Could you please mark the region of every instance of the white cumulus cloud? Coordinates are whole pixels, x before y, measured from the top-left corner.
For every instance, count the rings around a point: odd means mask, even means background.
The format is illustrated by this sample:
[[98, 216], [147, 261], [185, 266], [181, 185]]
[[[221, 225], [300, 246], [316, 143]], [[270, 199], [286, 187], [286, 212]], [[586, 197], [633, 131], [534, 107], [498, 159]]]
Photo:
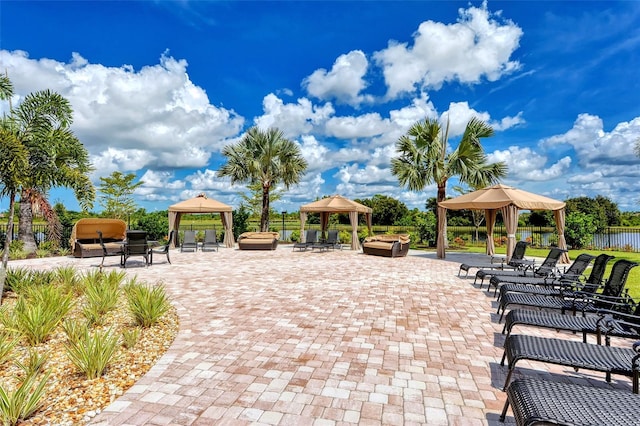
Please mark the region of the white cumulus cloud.
[[323, 100], [335, 100], [340, 103], [356, 106], [365, 101], [370, 101], [372, 98], [359, 94], [368, 86], [364, 78], [368, 67], [368, 61], [364, 53], [358, 49], [345, 54], [341, 55], [335, 61], [331, 70], [319, 69], [315, 71], [303, 80], [302, 85], [307, 91], [310, 96]]
[[431, 21], [422, 22], [414, 35], [413, 44], [391, 41], [386, 49], [376, 52], [373, 57], [377, 64], [381, 65], [388, 89], [387, 97], [394, 98], [405, 92], [412, 92], [417, 88], [439, 89], [443, 83], [455, 81], [465, 84], [475, 84], [481, 82], [483, 78], [489, 81], [496, 81], [503, 75], [518, 69], [520, 65], [518, 61], [510, 60], [511, 55], [519, 46], [519, 41], [523, 33], [521, 29], [511, 21], [502, 19], [499, 13], [492, 14], [488, 9], [486, 2], [480, 7], [471, 7], [459, 10], [459, 20], [453, 24], [447, 24]]

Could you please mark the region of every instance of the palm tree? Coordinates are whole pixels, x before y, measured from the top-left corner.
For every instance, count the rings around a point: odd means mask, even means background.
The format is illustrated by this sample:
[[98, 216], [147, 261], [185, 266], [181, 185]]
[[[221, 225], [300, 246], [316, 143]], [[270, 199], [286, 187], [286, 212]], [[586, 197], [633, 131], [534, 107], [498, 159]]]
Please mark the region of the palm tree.
[[35, 242], [32, 230], [33, 216], [32, 206], [37, 205], [49, 224], [49, 237], [58, 241], [60, 237], [60, 226], [54, 211], [47, 199], [47, 192], [54, 187], [67, 187], [71, 188], [83, 209], [90, 209], [93, 205], [95, 190], [87, 174], [92, 170], [87, 150], [76, 137], [69, 127], [72, 121], [73, 112], [69, 102], [62, 96], [47, 89], [29, 94], [17, 108], [12, 108], [8, 120], [9, 127], [19, 142], [24, 146], [28, 153], [27, 173], [20, 186], [19, 238], [25, 243], [25, 251], [35, 251]]
[[281, 183], [288, 189], [292, 185], [299, 182], [307, 167], [307, 163], [302, 156], [299, 146], [284, 137], [282, 131], [272, 128], [263, 131], [253, 126], [238, 143], [225, 146], [222, 152], [227, 159], [218, 172], [218, 177], [231, 177], [231, 183], [244, 182], [251, 184], [260, 184], [262, 193], [262, 206], [260, 226], [262, 232], [269, 230], [270, 191], [276, 184]]
[[474, 117], [467, 124], [463, 135], [456, 149], [447, 154], [449, 122], [444, 130], [437, 120], [428, 118], [411, 126], [406, 135], [401, 136], [396, 145], [396, 150], [400, 155], [391, 161], [392, 174], [398, 178], [400, 184], [411, 190], [418, 191], [433, 183], [437, 184], [437, 203], [446, 200], [446, 186], [449, 178], [457, 176], [460, 182], [474, 188], [484, 187], [496, 182], [507, 174], [507, 167], [503, 162], [487, 163], [487, 158], [479, 139], [493, 136], [493, 129], [486, 123]]

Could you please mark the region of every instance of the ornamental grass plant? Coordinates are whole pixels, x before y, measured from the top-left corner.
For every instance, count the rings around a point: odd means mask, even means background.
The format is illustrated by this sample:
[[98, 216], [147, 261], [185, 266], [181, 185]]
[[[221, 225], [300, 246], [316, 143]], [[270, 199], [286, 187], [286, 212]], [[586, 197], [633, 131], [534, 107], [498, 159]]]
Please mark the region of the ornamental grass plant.
[[144, 328], [150, 327], [158, 321], [171, 307], [164, 289], [163, 285], [150, 286], [140, 283], [133, 279], [124, 286], [124, 291], [127, 299], [129, 311], [130, 311], [136, 324]]
[[3, 425], [10, 426], [18, 425], [21, 421], [27, 419], [41, 407], [46, 385], [49, 378], [48, 372], [39, 377], [38, 373], [28, 374], [12, 392], [0, 385], [0, 419]]
[[91, 380], [101, 376], [112, 360], [116, 352], [118, 345], [118, 336], [114, 333], [112, 329], [89, 331], [87, 327], [81, 335], [67, 341], [66, 346], [67, 354], [74, 365]]
[[[176, 312], [166, 300], [169, 310], [157, 309], [162, 303], [153, 302], [150, 311], [154, 326], [143, 329], [134, 325], [137, 321], [130, 312], [123, 287], [125, 272], [118, 270], [104, 272], [94, 269], [80, 274], [74, 267], [65, 266], [47, 271], [40, 271], [23, 268], [8, 269], [3, 303], [0, 307], [0, 425], [84, 424], [94, 415], [136, 382], [168, 348], [178, 330]], [[152, 295], [149, 300], [158, 300]]]

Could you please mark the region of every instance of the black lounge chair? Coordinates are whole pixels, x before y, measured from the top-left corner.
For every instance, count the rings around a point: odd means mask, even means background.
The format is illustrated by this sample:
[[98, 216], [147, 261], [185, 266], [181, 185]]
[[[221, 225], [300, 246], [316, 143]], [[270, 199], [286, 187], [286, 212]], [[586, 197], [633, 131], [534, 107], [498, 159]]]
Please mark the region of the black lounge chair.
[[[549, 250], [549, 252], [541, 265], [531, 270], [484, 270], [482, 269], [476, 272], [476, 282], [479, 277], [481, 280], [480, 288], [481, 288], [485, 278], [496, 276], [512, 276], [547, 277], [556, 274], [557, 270], [557, 263], [562, 255], [566, 250], [555, 247]], [[495, 291], [497, 294], [497, 286]]]
[[507, 398], [499, 421], [504, 422], [509, 406], [511, 406], [517, 426], [544, 424], [572, 426], [579, 425], [627, 426], [637, 424], [640, 417], [640, 396], [621, 390], [609, 389], [583, 385], [525, 378], [513, 381], [506, 390]]
[[326, 244], [329, 248], [334, 249], [339, 248], [341, 251], [342, 247], [342, 246], [339, 239], [339, 231], [337, 230], [330, 230], [328, 231], [327, 240], [323, 243]]
[[169, 234], [167, 244], [159, 247], [152, 248], [150, 251], [149, 264], [152, 265], [153, 263], [153, 254], [162, 254], [166, 255], [167, 261], [170, 265], [171, 263], [169, 253], [169, 249], [174, 237], [176, 231], [172, 230]]
[[193, 250], [194, 252], [197, 251], [197, 246], [196, 235], [195, 231], [191, 230], [186, 230], [184, 233], [183, 241], [181, 245], [181, 252], [188, 250]]
[[490, 279], [490, 284], [496, 287], [499, 291], [498, 300], [506, 293], [510, 291], [514, 292], [533, 293], [537, 293], [537, 290], [550, 290], [572, 283], [579, 282], [585, 271], [595, 256], [588, 254], [580, 254], [567, 269], [567, 270], [559, 275], [554, 275], [546, 277], [525, 277], [493, 276]]
[[615, 262], [611, 272], [609, 278], [603, 287], [601, 293], [589, 292], [576, 292], [569, 298], [549, 296], [537, 294], [519, 293], [510, 292], [505, 294], [500, 300], [497, 313], [502, 312], [498, 322], [501, 322], [507, 307], [512, 304], [542, 309], [561, 310], [563, 314], [566, 311], [579, 312], [595, 312], [601, 309], [608, 309], [614, 304], [628, 302], [628, 297], [622, 295], [630, 270], [638, 265], [637, 263], [622, 259]]
[[620, 306], [612, 306], [617, 309], [602, 309], [591, 315], [583, 316], [565, 315], [553, 312], [537, 311], [526, 309], [513, 309], [505, 316], [505, 325], [501, 333], [510, 335], [514, 326], [519, 325], [552, 329], [577, 333], [582, 333], [584, 343], [586, 343], [588, 334], [596, 335], [598, 344], [602, 344], [602, 339], [604, 335], [607, 345], [610, 337], [635, 338], [640, 339], [640, 304], [635, 304], [635, 309], [631, 303]]
[[133, 256], [143, 256], [145, 263], [145, 267], [149, 265], [149, 260], [150, 252], [146, 231], [126, 231], [126, 242], [123, 248], [123, 252], [121, 256], [121, 266], [126, 269], [126, 263], [129, 258]]
[[[552, 296], [570, 296], [577, 291], [588, 292], [593, 292], [602, 285], [603, 279], [608, 262], [615, 257], [607, 254], [600, 254], [595, 259], [593, 266], [589, 275], [584, 282], [574, 278], [572, 280], [569, 274], [574, 274], [568, 270], [560, 278], [554, 279], [544, 279], [540, 286], [532, 282], [527, 282], [527, 277], [517, 281], [515, 277], [510, 281], [500, 286], [500, 292], [498, 300], [508, 292], [513, 292], [537, 294]], [[575, 260], [577, 261], [584, 255], [582, 254]]]
[[511, 257], [509, 261], [505, 262], [506, 259], [502, 259], [498, 262], [494, 262], [493, 256], [490, 262], [473, 263], [464, 263], [460, 265], [458, 276], [460, 276], [462, 271], [466, 272], [465, 278], [467, 277], [471, 268], [496, 270], [513, 269], [520, 269], [524, 270], [535, 266], [535, 260], [524, 259], [527, 243], [526, 241], [518, 241], [515, 246]]
[[299, 251], [305, 251], [310, 248], [315, 244], [317, 244], [318, 240], [317, 234], [317, 230], [313, 229], [309, 229], [305, 231], [305, 242], [298, 242], [293, 245], [293, 252], [295, 249], [299, 249]]
[[632, 389], [634, 393], [638, 393], [638, 384], [640, 376], [639, 353], [640, 343], [635, 343], [632, 348], [626, 347], [617, 347], [586, 343], [559, 338], [548, 338], [518, 334], [512, 334], [505, 341], [505, 350], [501, 362], [502, 366], [507, 358], [509, 370], [504, 383], [504, 390], [506, 390], [518, 361], [523, 360], [542, 362], [571, 367], [575, 369], [584, 369], [606, 373], [606, 381], [610, 382], [612, 374], [624, 375], [632, 378]]
[[204, 238], [202, 246], [202, 251], [212, 250], [214, 251], [218, 251], [219, 243], [217, 239], [217, 235], [215, 229], [207, 229], [204, 234]]

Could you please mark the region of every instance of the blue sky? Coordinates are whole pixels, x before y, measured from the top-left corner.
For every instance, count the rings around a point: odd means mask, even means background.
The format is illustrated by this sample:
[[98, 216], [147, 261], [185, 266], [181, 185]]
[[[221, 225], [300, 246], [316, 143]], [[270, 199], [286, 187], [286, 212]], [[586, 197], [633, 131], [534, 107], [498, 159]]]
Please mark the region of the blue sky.
[[[633, 149], [640, 133], [640, 2], [588, 1], [545, 2], [369, 1], [250, 2], [170, 1], [1, 1], [0, 6], [0, 68], [7, 71], [16, 88], [15, 105], [29, 92], [49, 88], [70, 99], [75, 113], [73, 128], [92, 156], [94, 184], [115, 170], [136, 174], [144, 183], [135, 194], [137, 203], [149, 211], [166, 209], [169, 205], [203, 192], [237, 208], [245, 187], [215, 176], [224, 159], [220, 152], [226, 144], [237, 142], [250, 126], [277, 127], [299, 145], [310, 166], [300, 185], [290, 188], [273, 208], [290, 211], [323, 195], [339, 194], [352, 198], [368, 198], [380, 192], [423, 210], [427, 198], [436, 196], [435, 185], [415, 193], [401, 188], [389, 169], [397, 139], [414, 123], [427, 117], [451, 121], [451, 145], [455, 147], [467, 121], [475, 115], [490, 123], [497, 132], [482, 143], [491, 161], [505, 161], [510, 171], [503, 183], [563, 200], [570, 197], [603, 195], [618, 203], [621, 210], [640, 211], [640, 162]], [[50, 198], [78, 211], [72, 192], [53, 189]], [[0, 199], [0, 209], [7, 209], [8, 200]]]

